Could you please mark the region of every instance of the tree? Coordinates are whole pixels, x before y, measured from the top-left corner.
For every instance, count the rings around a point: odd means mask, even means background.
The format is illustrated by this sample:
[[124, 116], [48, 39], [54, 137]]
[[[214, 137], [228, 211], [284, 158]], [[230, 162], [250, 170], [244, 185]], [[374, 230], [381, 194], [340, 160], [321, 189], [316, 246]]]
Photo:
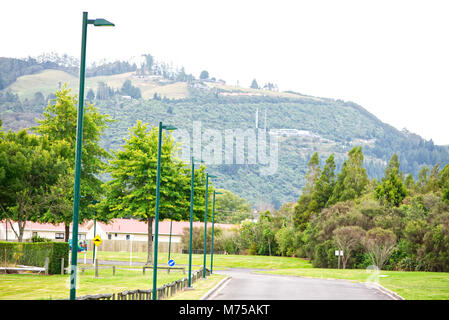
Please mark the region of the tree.
[[398, 207], [407, 194], [407, 190], [403, 182], [402, 176], [399, 172], [399, 162], [395, 153], [389, 163], [385, 171], [385, 177], [382, 179], [382, 183], [377, 186], [375, 192], [375, 197], [380, 200], [388, 204]]
[[343, 256], [342, 260], [343, 268], [345, 270], [347, 262], [351, 255], [352, 250], [359, 244], [361, 240], [365, 235], [365, 231], [361, 227], [357, 226], [345, 226], [337, 228], [333, 232], [334, 240], [339, 249], [343, 251]]
[[93, 102], [95, 98], [95, 94], [93, 90], [91, 89], [93, 88], [90, 88], [87, 93], [86, 98], [90, 103], [94, 103]]
[[154, 65], [154, 59], [152, 55], [150, 54], [146, 54], [144, 55], [146, 64], [145, 64], [148, 74], [151, 74], [153, 65]]
[[250, 88], [255, 89], [259, 89], [258, 83], [257, 83], [256, 79], [253, 79], [252, 83], [251, 84]]
[[[62, 197], [46, 199], [51, 203], [50, 210], [43, 218], [45, 222], [55, 223], [65, 223], [66, 237], [68, 240], [69, 226], [73, 219], [71, 210], [67, 211], [67, 205], [57, 205], [54, 201], [73, 202], [73, 193], [75, 158], [77, 111], [78, 100], [76, 96], [71, 95], [71, 91], [65, 83], [60, 91], [56, 91], [56, 100], [54, 104], [50, 104], [45, 108], [42, 119], [36, 121], [39, 125], [31, 129], [47, 138], [49, 144], [55, 148], [60, 157], [68, 162], [67, 171], [60, 175], [60, 179], [65, 179], [57, 184]], [[102, 182], [97, 176], [107, 168], [103, 160], [111, 158], [110, 154], [99, 145], [102, 134], [111, 121], [109, 116], [100, 114], [92, 104], [87, 103], [84, 110], [82, 156], [80, 213], [79, 218], [80, 223], [88, 219], [93, 218], [94, 210], [91, 205], [93, 200], [98, 200], [103, 196]], [[64, 206], [65, 210], [55, 210]]]
[[223, 193], [216, 195], [216, 206], [215, 208], [216, 214], [215, 218], [217, 222], [225, 223], [238, 224], [242, 221], [246, 219], [251, 217], [251, 206], [249, 202], [228, 190], [222, 189], [217, 189], [217, 191]]
[[[4, 135], [0, 135], [0, 218], [4, 218], [8, 219], [12, 229], [16, 235], [20, 243], [23, 239], [23, 233], [27, 221], [39, 221], [47, 208], [46, 204], [44, 199], [50, 191], [51, 186], [55, 184], [60, 173], [64, 172], [68, 164], [66, 161], [59, 156], [58, 148], [52, 148], [47, 137], [43, 137], [31, 134], [28, 134], [26, 130], [22, 130], [17, 133], [11, 131]], [[12, 221], [17, 222], [18, 230], [14, 230]]]
[[[112, 216], [133, 216], [148, 223], [148, 252], [147, 263], [151, 264], [153, 260], [152, 251], [153, 242], [152, 237], [153, 232], [152, 225], [155, 215], [158, 133], [158, 127], [153, 127], [148, 133], [147, 129], [148, 125], [139, 121], [130, 131], [130, 136], [120, 150], [113, 152], [113, 158], [107, 171], [111, 176], [111, 180], [104, 185], [106, 190], [106, 197], [99, 205], [102, 211]], [[161, 179], [160, 188], [159, 219], [187, 220], [189, 214], [190, 184], [184, 163], [174, 155], [177, 149], [172, 137], [164, 132], [161, 150]], [[197, 186], [194, 191], [198, 194], [197, 190], [201, 186]]]
[[139, 88], [132, 85], [132, 84], [131, 80], [127, 79], [123, 84], [120, 93], [124, 95], [127, 95], [134, 99], [140, 99], [141, 97], [141, 92]]
[[335, 187], [335, 168], [336, 168], [333, 154], [331, 154], [327, 160], [322, 172], [319, 178], [316, 182], [314, 190], [312, 197], [317, 203], [319, 209], [325, 208], [332, 194]]
[[391, 230], [387, 230], [377, 227], [368, 231], [362, 242], [367, 251], [373, 265], [377, 266], [378, 269], [382, 269], [383, 265], [391, 254], [396, 244], [396, 236]]
[[366, 169], [362, 166], [364, 158], [361, 145], [358, 147], [354, 147], [348, 154], [348, 160], [344, 161], [342, 167], [340, 174], [338, 176], [332, 197], [329, 200], [330, 204], [333, 204], [339, 201], [351, 200], [361, 196], [368, 184], [368, 179]]
[[310, 159], [308, 163], [308, 169], [306, 175], [306, 181], [305, 185], [302, 190], [302, 193], [295, 208], [295, 212], [294, 217], [295, 224], [301, 231], [305, 229], [308, 223], [311, 214], [318, 211], [318, 205], [316, 200], [312, 197], [315, 187], [315, 185], [320, 175], [320, 169], [318, 153], [315, 152]]
[[204, 70], [200, 73], [200, 79], [203, 80], [209, 79], [209, 75], [208, 71]]

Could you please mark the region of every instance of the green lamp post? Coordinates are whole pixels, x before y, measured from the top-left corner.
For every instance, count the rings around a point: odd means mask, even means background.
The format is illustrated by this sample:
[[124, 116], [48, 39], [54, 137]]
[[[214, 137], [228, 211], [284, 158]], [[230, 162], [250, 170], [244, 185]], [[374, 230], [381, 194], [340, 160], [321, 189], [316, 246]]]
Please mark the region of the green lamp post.
[[88, 24], [92, 24], [95, 26], [114, 26], [114, 24], [104, 19], [93, 19], [95, 20], [88, 19], [88, 13], [83, 11], [82, 32], [81, 57], [80, 66], [79, 102], [77, 118], [76, 148], [75, 157], [75, 172], [74, 191], [73, 214], [72, 246], [70, 281], [70, 300], [76, 300], [76, 280], [77, 258], [77, 248], [76, 244], [78, 239], [79, 210], [80, 192], [81, 156], [82, 150], [83, 117], [84, 111], [84, 92], [85, 70], [86, 42]]
[[[191, 185], [190, 206], [190, 225], [189, 246], [189, 261], [188, 282], [188, 288], [192, 289], [191, 282], [191, 277], [192, 271], [191, 273], [192, 265], [192, 241], [193, 215], [193, 211], [194, 191], [194, 161], [195, 161], [194, 157], [191, 157]], [[199, 162], [203, 162], [205, 161], [199, 160]]]
[[207, 277], [206, 276], [206, 265], [207, 245], [207, 221], [208, 201], [208, 179], [211, 178], [216, 178], [216, 176], [210, 175], [207, 172], [206, 174], [206, 185], [205, 204], [205, 220], [204, 225], [205, 223], [204, 230], [204, 249], [203, 268], [203, 278]]
[[215, 207], [215, 198], [216, 194], [224, 194], [221, 192], [216, 192], [214, 189], [213, 196], [213, 208], [212, 225], [212, 230], [211, 247], [211, 266], [210, 271], [212, 275], [213, 263], [213, 254], [214, 236], [214, 225]]
[[[94, 215], [94, 234], [93, 236], [95, 239], [96, 235], [96, 228], [97, 216], [97, 212], [95, 208]], [[93, 256], [92, 263], [95, 264], [96, 254], [96, 246], [94, 243], [93, 248]], [[100, 201], [94, 200], [91, 203], [95, 205], [96, 204]]]
[[162, 135], [162, 129], [169, 130], [176, 130], [177, 128], [173, 126], [167, 125], [163, 126], [162, 122], [159, 122], [158, 150], [157, 159], [157, 170], [156, 189], [156, 193], [155, 216], [155, 240], [154, 244], [153, 273], [153, 284], [152, 299], [155, 300], [157, 299], [157, 273], [158, 239], [159, 210], [160, 186], [161, 157]]

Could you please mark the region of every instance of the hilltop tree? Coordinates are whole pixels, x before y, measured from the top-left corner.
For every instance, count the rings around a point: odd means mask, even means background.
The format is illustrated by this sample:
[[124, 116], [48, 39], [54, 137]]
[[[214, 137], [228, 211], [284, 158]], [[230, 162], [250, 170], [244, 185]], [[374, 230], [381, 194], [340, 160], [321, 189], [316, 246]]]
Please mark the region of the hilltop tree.
[[259, 89], [259, 86], [256, 80], [257, 79], [253, 79], [252, 83], [251, 84], [250, 88], [255, 89]]
[[140, 89], [137, 87], [133, 86], [131, 80], [127, 79], [123, 84], [120, 92], [124, 95], [127, 95], [134, 99], [138, 99], [142, 98]]
[[148, 74], [150, 74], [152, 73], [152, 69], [154, 64], [154, 57], [150, 54], [147, 54], [143, 55], [145, 58], [145, 66], [147, 70]]
[[203, 80], [209, 79], [209, 75], [208, 71], [204, 70], [200, 73], [200, 79]]

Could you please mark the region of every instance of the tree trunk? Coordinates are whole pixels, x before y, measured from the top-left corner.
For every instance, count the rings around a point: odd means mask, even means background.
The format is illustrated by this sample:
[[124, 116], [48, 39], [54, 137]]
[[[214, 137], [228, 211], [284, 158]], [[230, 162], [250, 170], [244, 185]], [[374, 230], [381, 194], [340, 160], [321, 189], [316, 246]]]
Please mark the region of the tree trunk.
[[153, 239], [152, 241], [153, 229], [152, 223], [153, 221], [153, 217], [149, 216], [148, 217], [148, 222], [147, 220], [148, 228], [148, 249], [147, 264], [153, 264]]
[[65, 224], [65, 242], [69, 242], [70, 232], [70, 224]]

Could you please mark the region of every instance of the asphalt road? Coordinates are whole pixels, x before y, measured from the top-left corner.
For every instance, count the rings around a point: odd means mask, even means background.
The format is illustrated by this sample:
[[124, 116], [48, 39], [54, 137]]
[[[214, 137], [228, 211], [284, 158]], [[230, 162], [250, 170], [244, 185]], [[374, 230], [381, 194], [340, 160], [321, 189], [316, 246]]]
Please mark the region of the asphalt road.
[[226, 281], [224, 286], [208, 297], [208, 300], [392, 300], [392, 298], [375, 288], [370, 287], [363, 283], [356, 283], [344, 280], [314, 279], [290, 276], [270, 275], [257, 274], [248, 269], [230, 269], [226, 270], [214, 271], [214, 273], [227, 275], [231, 277], [230, 281]]

